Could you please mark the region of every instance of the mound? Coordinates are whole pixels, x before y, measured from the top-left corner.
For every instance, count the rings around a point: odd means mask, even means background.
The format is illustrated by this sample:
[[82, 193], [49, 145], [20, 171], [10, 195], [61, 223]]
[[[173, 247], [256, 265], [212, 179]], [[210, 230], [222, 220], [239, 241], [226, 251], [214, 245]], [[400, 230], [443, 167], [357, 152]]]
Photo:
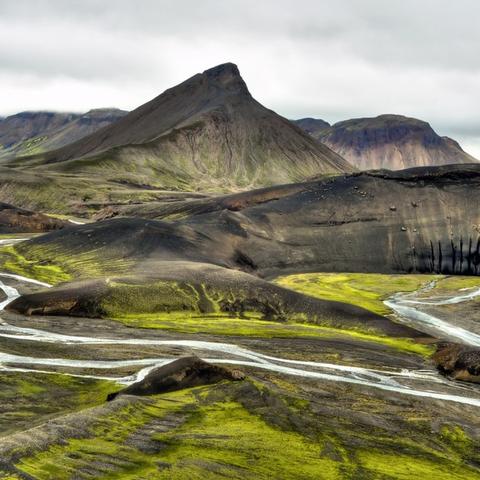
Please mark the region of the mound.
[[108, 394], [107, 401], [113, 400], [120, 395], [131, 395], [142, 396], [159, 394], [194, 387], [218, 383], [224, 380], [238, 381], [245, 378], [244, 374], [236, 370], [232, 371], [228, 369], [210, 364], [194, 356], [177, 359], [168, 364], [154, 369], [143, 379], [133, 384], [118, 392]]
[[[480, 165], [427, 167], [397, 172], [380, 171], [250, 192], [218, 198], [196, 200], [167, 205], [153, 203], [128, 207], [125, 214], [156, 219], [147, 221], [136, 218], [116, 218], [78, 229], [74, 232], [58, 232], [19, 246], [21, 253], [40, 260], [46, 257], [53, 260], [57, 254], [74, 255], [80, 253], [105, 258], [112, 265], [121, 258], [130, 258], [132, 263], [146, 268], [157, 260], [189, 260], [211, 263], [256, 273], [261, 276], [271, 276], [287, 272], [323, 271], [342, 272], [480, 274]], [[158, 220], [176, 218], [174, 224]]]
[[317, 119], [308, 117], [309, 118], [304, 118], [296, 120], [292, 120], [295, 124], [304, 130], [315, 138], [319, 138], [320, 134], [331, 126], [329, 123], [321, 119]]
[[162, 314], [177, 313], [186, 318], [193, 315], [222, 313], [233, 317], [254, 318], [276, 321], [299, 321], [326, 325], [337, 328], [356, 328], [377, 333], [403, 337], [425, 336], [408, 327], [397, 324], [386, 318], [356, 306], [332, 301], [319, 300], [278, 286], [246, 273], [201, 263], [167, 261], [154, 263], [151, 275], [79, 281], [60, 285], [51, 289], [22, 296], [7, 306], [8, 310], [27, 315], [41, 314], [113, 318], [146, 314], [156, 314], [161, 322]]

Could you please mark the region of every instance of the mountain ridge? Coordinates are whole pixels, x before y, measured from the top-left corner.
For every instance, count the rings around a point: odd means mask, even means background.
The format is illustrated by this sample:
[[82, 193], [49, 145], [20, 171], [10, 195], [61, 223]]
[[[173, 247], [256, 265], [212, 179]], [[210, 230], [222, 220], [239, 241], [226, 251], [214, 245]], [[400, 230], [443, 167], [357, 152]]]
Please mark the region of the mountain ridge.
[[[384, 114], [376, 117], [363, 117], [340, 121], [330, 126], [323, 125], [323, 120], [316, 124], [316, 128], [310, 130], [310, 134], [328, 146], [348, 160], [353, 165], [362, 170], [377, 169], [385, 168], [395, 170], [420, 166], [433, 166], [438, 165], [476, 163], [476, 159], [464, 151], [456, 140], [438, 135], [433, 129], [428, 122], [414, 118], [393, 114]], [[301, 125], [305, 118], [295, 122]]]
[[12, 115], [0, 120], [0, 142], [3, 146], [0, 150], [0, 157], [7, 160], [59, 148], [79, 139], [103, 127], [116, 121], [128, 112], [114, 108], [96, 108], [82, 114], [70, 112], [38, 111], [27, 111]]

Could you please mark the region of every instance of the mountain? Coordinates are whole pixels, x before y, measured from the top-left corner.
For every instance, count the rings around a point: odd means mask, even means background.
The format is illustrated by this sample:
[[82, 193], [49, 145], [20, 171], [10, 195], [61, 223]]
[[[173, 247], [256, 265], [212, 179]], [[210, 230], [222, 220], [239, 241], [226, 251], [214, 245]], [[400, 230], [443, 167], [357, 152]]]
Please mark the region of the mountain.
[[293, 121], [296, 125], [304, 130], [309, 134], [317, 138], [318, 138], [320, 134], [326, 129], [330, 127], [329, 123], [321, 119], [317, 119], [308, 117], [309, 118], [304, 118]]
[[281, 116], [264, 107], [253, 98], [235, 65], [227, 63], [197, 74], [126, 115], [115, 123], [58, 150], [24, 159], [21, 164], [50, 172], [74, 174], [93, 174], [118, 181], [172, 189], [194, 189], [227, 190], [299, 181], [320, 174], [335, 174], [353, 171], [352, 167], [344, 159]]
[[2, 147], [0, 151], [0, 158], [12, 158], [41, 152], [56, 149], [73, 142], [100, 129], [116, 121], [128, 112], [122, 110], [105, 108], [92, 110], [84, 114], [47, 112], [25, 112], [10, 116], [0, 121], [0, 143]]
[[329, 127], [321, 120], [319, 124], [313, 128], [314, 123], [301, 120], [295, 122], [313, 136], [341, 155], [356, 167], [362, 170], [385, 168], [395, 170], [420, 166], [429, 166], [451, 164], [464, 164], [478, 161], [464, 151], [457, 142], [447, 137], [439, 136], [428, 123], [420, 120], [399, 115], [381, 115], [377, 117], [353, 119], [339, 122]]
[[0, 156], [6, 156], [9, 151], [10, 155], [14, 154], [15, 148], [22, 144], [25, 151], [33, 150], [36, 142], [29, 143], [29, 140], [46, 135], [64, 127], [69, 123], [77, 119], [80, 115], [73, 113], [63, 113], [42, 111], [36, 112], [27, 111], [6, 117], [0, 120]]

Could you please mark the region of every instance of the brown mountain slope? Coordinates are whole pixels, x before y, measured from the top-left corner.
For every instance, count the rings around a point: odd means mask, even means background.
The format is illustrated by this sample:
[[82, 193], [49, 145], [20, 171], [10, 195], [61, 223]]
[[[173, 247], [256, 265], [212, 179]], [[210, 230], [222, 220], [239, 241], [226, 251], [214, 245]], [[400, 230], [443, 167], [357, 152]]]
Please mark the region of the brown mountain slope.
[[0, 157], [11, 156], [14, 152], [16, 146], [24, 144], [25, 151], [28, 151], [29, 140], [46, 135], [61, 128], [80, 117], [80, 114], [70, 113], [63, 113], [42, 111], [36, 112], [27, 111], [6, 117], [0, 120]]
[[194, 76], [133, 111], [114, 124], [104, 128], [72, 144], [53, 152], [24, 159], [21, 164], [49, 172], [75, 174], [93, 174], [119, 181], [167, 188], [228, 190], [258, 185], [268, 185], [300, 180], [319, 174], [335, 174], [352, 171], [352, 167], [341, 157], [284, 118], [264, 107], [253, 98], [235, 65], [226, 63]]
[[311, 121], [307, 126], [297, 123], [311, 133], [311, 135], [327, 145], [346, 159], [353, 165], [362, 170], [385, 168], [395, 170], [420, 166], [429, 166], [451, 164], [464, 164], [478, 161], [463, 150], [457, 142], [447, 137], [441, 137], [424, 121], [399, 115], [381, 115], [374, 118], [365, 118], [353, 119], [339, 122], [329, 127], [320, 125], [312, 129]]
[[4, 146], [0, 151], [0, 158], [8, 159], [48, 151], [62, 147], [96, 131], [116, 121], [127, 113], [121, 109], [94, 109], [84, 114], [45, 112], [25, 112], [8, 117], [0, 122], [0, 142]]

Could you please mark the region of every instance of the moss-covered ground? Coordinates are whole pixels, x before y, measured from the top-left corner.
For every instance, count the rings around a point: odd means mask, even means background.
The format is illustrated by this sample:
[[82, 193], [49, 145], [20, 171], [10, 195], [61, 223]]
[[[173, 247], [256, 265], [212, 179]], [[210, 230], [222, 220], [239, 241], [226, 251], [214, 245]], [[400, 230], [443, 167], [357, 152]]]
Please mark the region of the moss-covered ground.
[[427, 345], [420, 344], [408, 339], [388, 337], [366, 332], [293, 322], [276, 322], [261, 320], [259, 313], [252, 312], [249, 316], [241, 318], [219, 314], [205, 315], [181, 312], [173, 313], [133, 314], [114, 316], [110, 318], [129, 326], [139, 328], [156, 329], [179, 333], [227, 336], [242, 336], [269, 339], [270, 338], [299, 338], [340, 339], [362, 343], [368, 348], [368, 343], [379, 344], [400, 351], [417, 354], [427, 357], [433, 353], [433, 348]]
[[70, 280], [101, 277], [117, 273], [122, 274], [129, 271], [132, 263], [121, 258], [104, 262], [106, 247], [87, 253], [78, 253], [74, 255], [67, 255], [59, 249], [46, 249], [41, 246], [30, 248], [20, 244], [0, 247], [0, 269], [49, 283], [53, 285]]
[[34, 233], [0, 233], [0, 240], [21, 239], [30, 238], [41, 235], [42, 234]]
[[432, 280], [438, 280], [444, 277], [433, 275], [399, 275], [377, 274], [347, 273], [305, 273], [278, 277], [275, 282], [282, 286], [314, 297], [353, 304], [382, 315], [391, 313], [383, 303], [386, 298], [397, 292], [407, 292], [417, 290]]
[[[436, 412], [352, 390], [335, 390], [336, 386], [321, 385], [320, 393], [311, 393], [311, 385], [304, 390], [301, 380], [290, 381], [274, 374], [261, 372], [262, 380], [228, 383], [154, 396], [98, 418], [81, 434], [61, 438], [50, 444], [23, 454], [3, 472], [0, 461], [0, 480], [30, 478], [39, 480], [85, 478], [106, 479], [202, 479], [310, 479], [395, 480], [426, 479], [467, 480], [480, 479], [480, 446], [459, 423], [445, 420]], [[405, 339], [397, 339], [356, 331], [288, 321], [280, 322], [265, 321], [257, 312], [242, 312], [241, 316], [228, 315], [214, 310], [211, 314], [199, 314], [196, 308], [199, 297], [191, 291], [191, 309], [183, 312], [152, 312], [152, 291], [142, 298], [127, 284], [103, 306], [111, 317], [131, 327], [180, 333], [261, 338], [336, 338], [367, 348], [370, 342], [400, 351], [427, 356], [431, 348]], [[2, 373], [0, 380], [0, 431], [6, 434], [36, 425], [55, 416], [104, 403], [107, 393], [119, 388], [109, 382], [76, 378], [60, 375]], [[340, 274], [305, 274], [278, 278], [277, 283], [310, 295], [359, 305], [378, 313], [387, 313], [382, 300], [395, 292], [416, 290], [435, 278], [440, 292], [442, 287], [449, 291], [474, 286], [475, 279], [452, 279], [448, 277]], [[63, 268], [62, 257], [53, 267], [26, 259], [12, 247], [0, 250], [0, 258], [13, 272], [53, 283], [75, 276], [75, 269]]]
[[[266, 321], [259, 311], [221, 312], [220, 303], [234, 304], [238, 299], [231, 291], [228, 298], [205, 286], [197, 287], [186, 284], [180, 285], [175, 282], [155, 282], [142, 284], [109, 282], [109, 294], [104, 297], [100, 306], [104, 316], [136, 328], [157, 329], [181, 333], [196, 333], [229, 336], [247, 336], [263, 338], [313, 337], [322, 338], [344, 338], [348, 340], [377, 343], [397, 350], [428, 356], [432, 353], [432, 348], [406, 339], [390, 337], [360, 328], [332, 328], [327, 320], [318, 319], [315, 325], [309, 325], [301, 315], [292, 315], [280, 322]], [[280, 277], [277, 281], [280, 285], [315, 297], [355, 304], [379, 313], [389, 313], [382, 303], [383, 298], [397, 291], [415, 290], [431, 279], [431, 277], [402, 275], [316, 274], [305, 274]], [[44, 254], [39, 248], [28, 251], [28, 260], [17, 247], [11, 246], [0, 249], [0, 262], [2, 269], [50, 283], [55, 284], [75, 278], [101, 277], [115, 271], [122, 273], [128, 270], [128, 262], [120, 260], [102, 266], [94, 252], [88, 255], [80, 254], [72, 258], [66, 258], [60, 253], [47, 256], [56, 262], [47, 264], [40, 261]], [[212, 313], [201, 313], [206, 310]]]
[[103, 403], [108, 392], [115, 388], [115, 384], [108, 381], [76, 377], [58, 374], [2, 372], [0, 376], [0, 437], [10, 432], [29, 428], [55, 415], [63, 414]]
[[[337, 419], [315, 413], [311, 402], [297, 395], [270, 389], [262, 384], [246, 381], [239, 384], [224, 384], [181, 391], [152, 397], [147, 401], [131, 404], [112, 414], [100, 416], [80, 438], [67, 438], [40, 451], [25, 455], [16, 461], [16, 472], [38, 480], [84, 478], [109, 479], [239, 479], [268, 480], [272, 479], [331, 480], [339, 479], [368, 480], [422, 479], [471, 480], [480, 478], [480, 470], [464, 463], [464, 457], [478, 447], [458, 425], [445, 425], [440, 432], [432, 432], [413, 424], [399, 422], [400, 434], [386, 436], [386, 431], [381, 427], [354, 425], [349, 418]], [[467, 440], [461, 445], [452, 445], [444, 430], [453, 431]], [[410, 438], [405, 438], [405, 428], [410, 428]]]
[[70, 280], [72, 278], [70, 273], [63, 269], [58, 263], [42, 261], [34, 256], [28, 258], [23, 255], [13, 246], [5, 246], [0, 248], [0, 265], [2, 270], [51, 284], [56, 284], [61, 282]]

